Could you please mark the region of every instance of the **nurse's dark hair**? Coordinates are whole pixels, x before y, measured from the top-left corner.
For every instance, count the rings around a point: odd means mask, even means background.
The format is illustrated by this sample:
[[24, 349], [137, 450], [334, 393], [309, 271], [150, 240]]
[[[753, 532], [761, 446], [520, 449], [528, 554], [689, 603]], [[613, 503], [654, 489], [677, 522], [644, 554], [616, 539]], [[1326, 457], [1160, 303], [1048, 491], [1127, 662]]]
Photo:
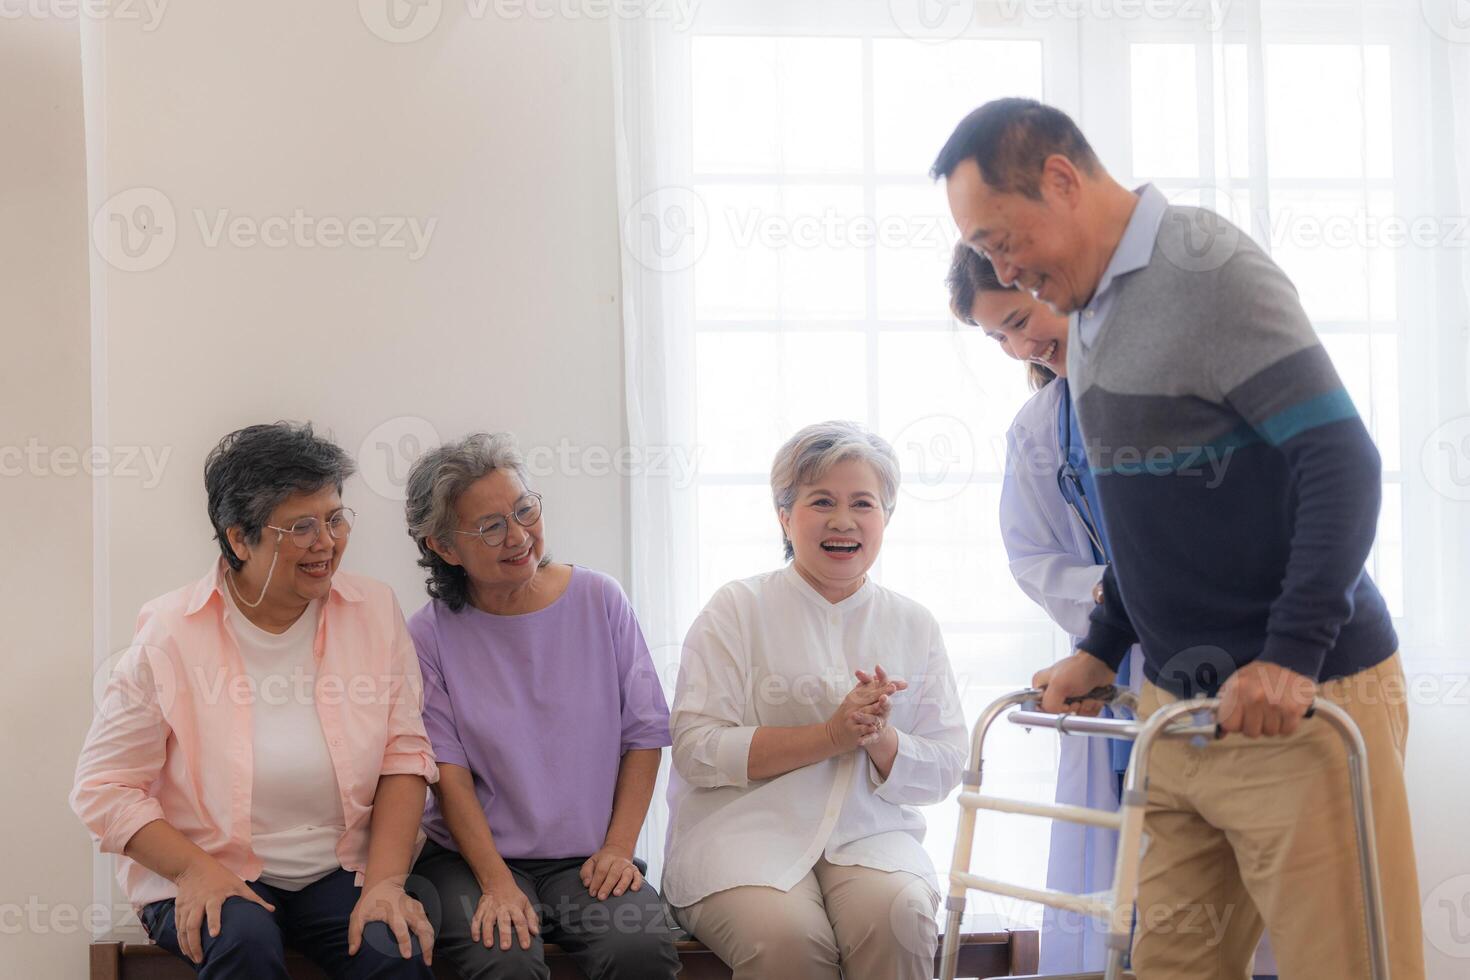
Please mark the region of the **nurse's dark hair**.
[[998, 193], [1017, 193], [1036, 200], [1041, 198], [1041, 174], [1046, 160], [1053, 155], [1063, 155], [1088, 176], [1094, 176], [1102, 169], [1098, 157], [1075, 122], [1063, 111], [1035, 100], [1022, 98], [1003, 98], [988, 102], [966, 116], [957, 126], [938, 155], [930, 171], [932, 179], [948, 178], [964, 160], [975, 160], [986, 184]]
[[232, 570], [239, 570], [245, 563], [234, 553], [226, 534], [231, 527], [240, 527], [247, 543], [257, 544], [273, 510], [294, 493], [313, 494], [331, 485], [340, 494], [344, 482], [356, 469], [349, 454], [331, 441], [315, 434], [310, 423], [278, 422], [245, 427], [225, 435], [209, 453], [205, 461], [204, 474], [208, 513], [222, 556]]
[[[1013, 287], [1008, 287], [1001, 283], [991, 262], [962, 242], [956, 244], [946, 282], [949, 291], [951, 312], [956, 319], [969, 326], [979, 327], [972, 314], [975, 299], [981, 292], [1019, 292]], [[1039, 364], [1027, 361], [1026, 365], [1028, 373], [1028, 383], [1033, 390], [1039, 390], [1055, 378], [1054, 372]]]

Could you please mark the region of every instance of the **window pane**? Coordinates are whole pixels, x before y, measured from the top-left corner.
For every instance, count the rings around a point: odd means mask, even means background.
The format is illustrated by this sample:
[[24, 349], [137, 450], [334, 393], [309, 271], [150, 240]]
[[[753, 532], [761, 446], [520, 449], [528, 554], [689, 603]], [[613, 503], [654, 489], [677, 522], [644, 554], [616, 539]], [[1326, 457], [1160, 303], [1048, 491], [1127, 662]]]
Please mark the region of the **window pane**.
[[1321, 338], [1350, 396], [1378, 446], [1385, 471], [1396, 471], [1400, 465], [1398, 354], [1398, 339], [1395, 335], [1329, 334]]
[[[973, 725], [981, 712], [998, 698], [1029, 684], [1030, 675], [1056, 659], [1051, 633], [1043, 630], [1022, 633], [946, 631], [945, 642], [956, 676], [967, 724]], [[1046, 802], [1054, 797], [1059, 740], [1043, 732], [1028, 733], [1008, 724], [997, 724], [987, 738], [985, 790], [992, 794]], [[972, 867], [981, 874], [1040, 888], [1045, 882], [1045, 861], [1036, 858], [1047, 854], [1050, 830], [1048, 821], [980, 811], [977, 820]], [[944, 803], [922, 808], [929, 826], [923, 843], [942, 879], [951, 864], [959, 810], [953, 799], [962, 788], [957, 788]], [[993, 911], [980, 893], [972, 893], [967, 907], [972, 911]], [[1015, 915], [1027, 914], [1017, 907], [1002, 906]]]
[[1195, 74], [1195, 50], [1192, 44], [1133, 44], [1131, 48], [1131, 73], [1133, 173], [1150, 177], [1199, 177], [1199, 143], [1197, 89]]
[[696, 316], [701, 319], [862, 319], [865, 315], [866, 284], [864, 233], [869, 224], [863, 212], [861, 189], [855, 186], [723, 185], [702, 184], [697, 189], [707, 208], [710, 231], [709, 246], [694, 269]]
[[[1331, 190], [1303, 190], [1272, 188], [1270, 228], [1273, 257], [1295, 283], [1305, 309], [1314, 320], [1350, 320], [1391, 319], [1397, 302], [1391, 249], [1383, 246], [1385, 233], [1398, 221], [1391, 215], [1391, 195]], [[1384, 258], [1373, 258], [1373, 252], [1383, 253]]]
[[1039, 610], [1020, 590], [1012, 578], [998, 530], [999, 484], [969, 484], [952, 496], [938, 500], [902, 498], [889, 526], [883, 553], [883, 584], [924, 603], [942, 622], [1010, 622], [1036, 620]]
[[956, 40], [937, 45], [905, 39], [877, 39], [873, 41], [875, 158], [879, 172], [925, 175], [956, 124], [971, 111], [990, 99], [1002, 96], [1042, 97], [1042, 46], [1038, 40]]
[[893, 444], [903, 468], [907, 499], [932, 500], [953, 496], [977, 475], [998, 478], [1005, 470], [1005, 435], [1017, 411], [1031, 394], [1026, 382], [1026, 366], [1004, 355], [999, 346], [974, 327], [956, 327], [953, 331], [889, 332], [879, 338], [878, 394], [879, 432]]
[[1384, 484], [1376, 539], [1370, 563], [1373, 579], [1383, 594], [1392, 616], [1403, 617], [1404, 585], [1403, 542], [1402, 487], [1396, 483]]
[[701, 36], [692, 41], [693, 160], [696, 172], [767, 173], [799, 173], [861, 170], [862, 164], [862, 45], [857, 39], [736, 37]]
[[1399, 352], [1399, 337], [1391, 334], [1376, 334], [1371, 337], [1372, 433], [1381, 454], [1384, 469], [1391, 472], [1401, 468]]
[[1391, 135], [1388, 88], [1388, 52], [1385, 47], [1342, 44], [1270, 44], [1266, 46], [1265, 101], [1269, 108], [1267, 123], [1272, 176], [1284, 178], [1357, 178], [1390, 165]]
[[763, 484], [735, 486], [705, 485], [698, 490], [699, 564], [699, 602], [702, 607], [719, 587], [728, 582], [779, 568], [782, 563], [780, 527], [774, 513], [769, 488]]
[[944, 282], [953, 248], [959, 236], [948, 207], [943, 186], [938, 184], [916, 187], [881, 187], [877, 190], [876, 287], [879, 318], [938, 320], [948, 318], [948, 305]]
[[1250, 149], [1249, 144], [1249, 95], [1247, 53], [1243, 44], [1227, 44], [1213, 46], [1216, 170], [1219, 177], [1243, 178], [1249, 176]]
[[701, 474], [766, 474], [780, 445], [803, 425], [835, 418], [867, 421], [867, 383], [865, 336], [860, 333], [843, 331], [795, 332], [701, 332], [696, 341], [698, 408], [697, 432], [701, 453]]

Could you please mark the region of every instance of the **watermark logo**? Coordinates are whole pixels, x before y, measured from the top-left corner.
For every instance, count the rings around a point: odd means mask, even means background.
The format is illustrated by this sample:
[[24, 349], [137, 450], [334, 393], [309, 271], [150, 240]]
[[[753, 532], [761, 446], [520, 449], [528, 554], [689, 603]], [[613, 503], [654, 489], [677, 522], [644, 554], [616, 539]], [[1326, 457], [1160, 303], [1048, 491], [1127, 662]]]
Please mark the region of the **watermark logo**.
[[[1172, 265], [1185, 272], [1207, 272], [1219, 269], [1237, 252], [1245, 235], [1235, 224], [1213, 209], [1187, 206], [1173, 207], [1163, 215], [1158, 238], [1159, 250]], [[1226, 209], [1233, 211], [1228, 192], [1218, 190], [1226, 199]]]
[[685, 271], [696, 264], [707, 249], [710, 238], [710, 219], [706, 203], [694, 190], [684, 187], [669, 187], [655, 190], [643, 196], [629, 208], [622, 220], [622, 239], [625, 250], [643, 267], [653, 272], [668, 273]]
[[399, 502], [406, 500], [408, 476], [415, 461], [426, 451], [440, 444], [440, 436], [434, 425], [425, 418], [414, 416], [398, 416], [380, 423], [367, 434], [359, 445], [357, 457], [360, 472], [369, 489], [380, 497]]
[[1211, 645], [1200, 645], [1184, 649], [1169, 658], [1158, 672], [1158, 685], [1185, 700], [1196, 698], [1216, 696], [1226, 680], [1234, 673], [1236, 666], [1234, 659], [1224, 648]]
[[1197, 24], [1210, 31], [1221, 31], [1229, 15], [1230, 0], [999, 0], [992, 6], [986, 4], [983, 8], [992, 15], [986, 18], [986, 25], [1059, 21], [1096, 23], [1153, 21]]
[[1421, 0], [1421, 11], [1424, 20], [1432, 32], [1452, 43], [1461, 44], [1470, 44], [1470, 0]]
[[151, 33], [159, 27], [170, 0], [0, 0], [0, 20], [59, 20], [66, 21], [82, 19], [98, 21], [137, 22], [143, 32]]
[[977, 451], [973, 432], [963, 420], [951, 415], [936, 414], [922, 417], [906, 424], [898, 433], [892, 444], [899, 458], [903, 492], [919, 500], [933, 502], [950, 499], [964, 491], [975, 472]]
[[[403, 252], [409, 261], [416, 261], [426, 255], [439, 219], [407, 215], [356, 215], [314, 214], [301, 207], [287, 213], [259, 216], [238, 213], [229, 208], [195, 208], [189, 211], [201, 245], [209, 250], [223, 247], [313, 250], [359, 249]], [[145, 272], [159, 267], [172, 255], [180, 236], [180, 221], [171, 200], [155, 187], [137, 187], [115, 194], [97, 210], [92, 223], [93, 244], [106, 263], [124, 272]]]
[[72, 478], [78, 476], [141, 480], [142, 489], [154, 489], [161, 483], [172, 451], [170, 446], [161, 447], [130, 445], [81, 447], [69, 445], [50, 446], [31, 436], [24, 445], [0, 445], [0, 477]]
[[161, 648], [139, 643], [133, 643], [115, 651], [94, 667], [92, 685], [95, 715], [120, 724], [154, 724], [157, 716], [167, 716], [178, 697], [180, 681], [175, 665]]
[[1470, 959], [1470, 874], [1461, 874], [1440, 883], [1429, 894], [1424, 903], [1422, 916], [1427, 940], [1436, 949], [1448, 956], [1458, 959]]
[[1455, 418], [1437, 427], [1425, 441], [1421, 455], [1421, 464], [1425, 477], [1431, 488], [1445, 498], [1459, 502], [1470, 501], [1470, 415]]
[[149, 271], [162, 265], [172, 253], [178, 238], [178, 227], [174, 208], [169, 198], [154, 187], [134, 187], [111, 196], [97, 211], [92, 221], [92, 240], [97, 252], [111, 266], [125, 272]]
[[359, 14], [366, 27], [380, 39], [396, 44], [411, 43], [421, 40], [429, 35], [439, 23], [443, 10], [443, 0], [358, 0]]
[[914, 40], [927, 43], [940, 43], [957, 39], [970, 28], [975, 18], [976, 0], [889, 0], [889, 11], [892, 22], [904, 35]]

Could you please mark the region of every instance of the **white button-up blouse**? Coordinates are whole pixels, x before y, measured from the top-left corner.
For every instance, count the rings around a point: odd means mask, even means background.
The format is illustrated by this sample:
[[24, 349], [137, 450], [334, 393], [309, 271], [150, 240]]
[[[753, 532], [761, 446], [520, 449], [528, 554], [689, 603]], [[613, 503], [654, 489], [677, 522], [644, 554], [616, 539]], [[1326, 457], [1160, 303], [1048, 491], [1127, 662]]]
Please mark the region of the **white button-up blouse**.
[[[869, 580], [853, 595], [833, 605], [814, 590], [791, 565], [780, 570], [724, 585], [696, 619], [685, 641], [672, 713], [673, 767], [669, 790], [670, 821], [661, 889], [673, 906], [685, 907], [726, 888], [753, 884], [789, 890], [824, 856], [830, 863], [915, 873], [937, 888], [933, 866], [922, 845], [926, 821], [915, 807], [941, 802], [958, 783], [969, 747], [965, 721], [938, 623], [925, 607]], [[748, 754], [757, 726], [802, 726], [827, 720], [855, 684], [854, 669], [872, 670], [876, 663], [910, 686], [893, 697], [889, 724], [898, 730], [898, 754], [885, 781], [861, 748], [772, 778], [750, 780]]]

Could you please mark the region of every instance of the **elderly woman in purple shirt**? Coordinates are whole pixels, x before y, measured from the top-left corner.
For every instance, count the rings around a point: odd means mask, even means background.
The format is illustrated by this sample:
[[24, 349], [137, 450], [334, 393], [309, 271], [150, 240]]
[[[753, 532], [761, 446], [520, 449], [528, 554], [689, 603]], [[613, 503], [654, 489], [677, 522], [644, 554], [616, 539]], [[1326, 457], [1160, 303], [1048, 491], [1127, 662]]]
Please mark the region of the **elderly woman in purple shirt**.
[[616, 581], [600, 572], [552, 562], [546, 552], [541, 497], [528, 489], [526, 468], [511, 436], [475, 434], [422, 455], [410, 474], [406, 507], [409, 532], [419, 548], [431, 600], [408, 621], [425, 678], [424, 722], [439, 764], [440, 777], [424, 819], [428, 841], [414, 871], [433, 888], [422, 899], [436, 928], [436, 952], [467, 978], [548, 978], [542, 939], [566, 948], [589, 978], [672, 978], [680, 968], [658, 895], [645, 881], [632, 853], [651, 799], [663, 747], [671, 744], [667, 705], [634, 612]]

